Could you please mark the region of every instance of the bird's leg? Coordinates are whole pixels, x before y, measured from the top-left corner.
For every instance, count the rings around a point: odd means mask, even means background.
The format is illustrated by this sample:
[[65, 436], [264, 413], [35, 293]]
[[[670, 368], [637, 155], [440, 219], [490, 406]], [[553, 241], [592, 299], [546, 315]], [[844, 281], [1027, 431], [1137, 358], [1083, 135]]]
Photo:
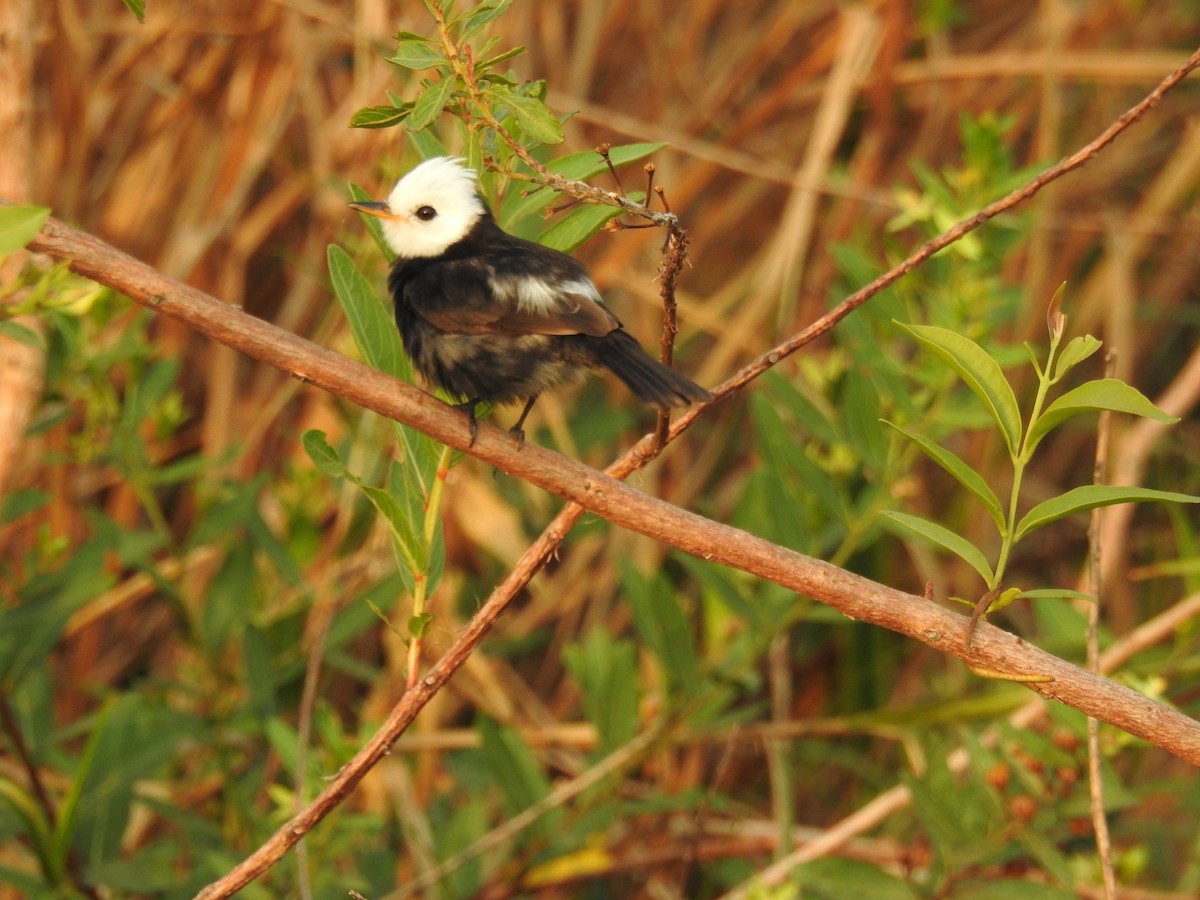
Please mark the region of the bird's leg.
[[476, 440], [478, 423], [476, 417], [475, 410], [480, 401], [476, 398], [454, 405], [454, 408], [465, 413], [468, 417], [469, 423], [470, 439], [468, 444], [468, 448], [472, 447]]
[[524, 444], [525, 436], [523, 426], [525, 420], [539, 396], [539, 393], [535, 393], [527, 401], [516, 423], [510, 430], [510, 434], [514, 435], [518, 440], [518, 449]]

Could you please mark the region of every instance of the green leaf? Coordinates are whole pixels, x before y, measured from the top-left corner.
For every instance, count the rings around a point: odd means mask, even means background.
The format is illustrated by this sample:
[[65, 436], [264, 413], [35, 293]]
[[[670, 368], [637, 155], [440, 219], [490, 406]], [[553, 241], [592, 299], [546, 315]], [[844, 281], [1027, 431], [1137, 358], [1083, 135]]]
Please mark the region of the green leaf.
[[145, 0], [124, 0], [124, 3], [129, 11], [132, 13], [139, 22], [145, 22]]
[[369, 107], [358, 110], [351, 118], [351, 127], [360, 128], [378, 128], [391, 127], [401, 123], [405, 117], [413, 110], [413, 103], [398, 107], [392, 105]]
[[640, 719], [638, 711], [639, 690], [636, 649], [632, 641], [616, 638], [601, 626], [590, 629], [583, 642], [568, 645], [563, 652], [563, 661], [579, 687], [582, 704], [586, 717], [596, 727], [599, 752], [608, 754], [635, 737]]
[[679, 596], [667, 583], [660, 570], [648, 576], [644, 575], [632, 566], [621, 561], [622, 580], [636, 630], [658, 660], [665, 675], [678, 695], [687, 696], [695, 695], [703, 686], [692, 623], [685, 613]]
[[327, 436], [321, 431], [317, 429], [311, 429], [302, 434], [302, 447], [317, 467], [325, 474], [335, 478], [352, 478], [350, 473], [333, 447], [328, 443]]
[[50, 208], [37, 206], [9, 206], [0, 208], [0, 254], [12, 253], [25, 247], [41, 230], [50, 214]]
[[59, 805], [54, 837], [54, 852], [59, 863], [65, 863], [70, 852], [79, 816], [80, 802], [92, 773], [98, 750], [104, 738], [111, 713], [118, 700], [108, 700], [101, 708], [82, 753], [75, 764], [69, 789]]
[[441, 47], [426, 39], [406, 36], [398, 42], [395, 54], [386, 60], [401, 67], [413, 70], [421, 70], [446, 65], [446, 60]]
[[16, 322], [0, 320], [0, 335], [39, 350], [45, 350], [46, 346], [44, 339], [38, 332]]
[[405, 128], [412, 133], [422, 131], [435, 121], [450, 100], [457, 84], [457, 79], [449, 75], [427, 87], [417, 99], [410, 114], [404, 121]]
[[590, 205], [572, 210], [537, 238], [539, 243], [565, 253], [570, 253], [595, 234], [610, 220], [620, 215], [621, 210], [606, 206]]
[[414, 573], [424, 573], [427, 567], [427, 551], [420, 537], [421, 523], [413, 519], [400, 501], [387, 490], [367, 484], [347, 469], [337, 453], [320, 430], [312, 429], [302, 435], [302, 446], [319, 469], [329, 475], [347, 480], [356, 485], [365, 495], [375, 508], [387, 521], [392, 531], [397, 551], [405, 565]]
[[1010, 454], [1015, 457], [1020, 444], [1021, 432], [1020, 413], [1015, 396], [998, 363], [979, 345], [965, 336], [941, 327], [921, 325], [908, 325], [898, 322], [896, 324], [934, 352], [950, 365], [983, 403], [999, 427]]
[[853, 370], [848, 370], [843, 377], [837, 402], [842, 414], [842, 428], [846, 442], [865, 465], [876, 470], [883, 470], [887, 463], [887, 449], [880, 424], [879, 393], [871, 379]]
[[1017, 525], [1015, 536], [1016, 541], [1034, 530], [1059, 519], [1095, 508], [1129, 502], [1161, 502], [1200, 503], [1200, 497], [1181, 493], [1136, 487], [1104, 485], [1085, 485], [1038, 504], [1028, 511]]
[[1167, 423], [1179, 422], [1178, 418], [1170, 416], [1157, 408], [1142, 394], [1131, 386], [1117, 379], [1108, 378], [1090, 381], [1064, 394], [1051, 403], [1031, 426], [1027, 438], [1024, 453], [1026, 460], [1030, 457], [1036, 447], [1049, 431], [1071, 418], [1082, 413], [1103, 410], [1128, 413]]
[[452, 21], [451, 24], [458, 24], [462, 26], [461, 39], [468, 39], [485, 25], [503, 14], [511, 4], [512, 0], [485, 0]]
[[476, 727], [481, 737], [481, 750], [485, 763], [492, 774], [492, 782], [504, 797], [505, 807], [510, 815], [521, 813], [548, 795], [552, 789], [540, 764], [515, 730], [499, 725], [490, 719], [481, 718]]
[[1040, 600], [1044, 599], [1065, 600], [1080, 600], [1096, 604], [1099, 600], [1093, 595], [1066, 588], [1046, 588], [1046, 589], [1021, 590], [1014, 599]]
[[1055, 364], [1052, 381], [1057, 382], [1073, 368], [1091, 356], [1102, 346], [1102, 342], [1090, 335], [1084, 335], [1073, 338], [1061, 352]]
[[[483, 73], [488, 69], [524, 53], [526, 48], [523, 46], [517, 46], [502, 52], [494, 56], [483, 59], [476, 64], [476, 73]], [[494, 78], [502, 77], [492, 75], [487, 77]]]
[[433, 615], [429, 613], [423, 613], [409, 617], [406, 624], [407, 630], [410, 637], [417, 640], [422, 639], [428, 630], [434, 619]]
[[984, 479], [957, 455], [921, 435], [884, 420], [891, 427], [914, 442], [935, 462], [951, 475], [977, 498], [981, 501], [1001, 532], [1005, 530], [1005, 515], [999, 499]]
[[374, 367], [405, 381], [412, 381], [413, 373], [411, 363], [404, 352], [401, 340], [391, 314], [371, 284], [357, 269], [348, 254], [338, 246], [330, 244], [326, 250], [332, 286], [350, 325], [356, 343], [365, 360]]
[[961, 558], [979, 573], [986, 583], [990, 584], [993, 577], [992, 568], [980, 550], [964, 538], [940, 525], [920, 517], [896, 511], [884, 511], [880, 514], [894, 522], [904, 530], [933, 543]]
[[542, 101], [534, 97], [521, 95], [504, 88], [492, 87], [485, 92], [491, 101], [506, 105], [519, 126], [531, 140], [541, 143], [556, 144], [562, 142], [565, 136], [562, 124], [546, 106]]

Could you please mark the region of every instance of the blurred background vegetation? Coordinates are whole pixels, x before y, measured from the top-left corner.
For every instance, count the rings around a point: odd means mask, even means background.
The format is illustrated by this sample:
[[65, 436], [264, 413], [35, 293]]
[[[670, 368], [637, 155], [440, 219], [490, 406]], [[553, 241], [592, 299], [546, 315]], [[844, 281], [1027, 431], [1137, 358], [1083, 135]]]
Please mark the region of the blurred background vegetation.
[[[759, 897], [1091, 897], [1100, 878], [1088, 818], [1082, 717], [1058, 707], [1008, 723], [1032, 696], [1020, 686], [974, 678], [958, 662], [810, 602], [586, 518], [474, 656], [342, 807], [245, 897], [393, 895], [607, 757], [629, 751], [614, 772], [485, 850], [463, 854], [423, 896], [716, 897], [896, 786], [910, 792], [846, 845], [806, 863]], [[386, 531], [357, 491], [316, 470], [299, 443], [307, 428], [323, 429], [355, 472], [382, 476], [396, 444], [388, 424], [62, 273], [32, 308], [44, 337], [45, 377], [0, 506], [0, 896], [76, 896], [95, 884], [119, 896], [186, 896], [221, 874], [287, 820], [358, 747], [404, 690], [407, 595]], [[521, 79], [546, 79], [550, 107], [570, 117], [564, 151], [659, 140], [656, 180], [690, 232], [690, 266], [681, 277], [678, 366], [708, 386], [806, 324], [922, 241], [1093, 138], [1200, 42], [1200, 2], [1038, 0], [823, 2], [519, 2], [490, 25]], [[1025, 339], [1044, 347], [1046, 304], [1065, 280], [1068, 334], [1094, 333], [1116, 354], [1117, 374], [1186, 417], [1173, 429], [1116, 423], [1113, 474], [1163, 489], [1200, 493], [1197, 341], [1200, 264], [1198, 86], [1187, 82], [1088, 166], [935, 259], [707, 418], [636, 479], [638, 488], [913, 593], [978, 597], [975, 572], [886, 530], [880, 510], [912, 509], [994, 551], [988, 517], [877, 421], [888, 417], [949, 444], [1002, 491], [1005, 459], [974, 403], [891, 323], [896, 318], [960, 329], [1016, 365]], [[118, 1], [19, 3], [33, 13], [31, 193], [29, 199], [172, 275], [326, 346], [357, 354], [325, 269], [327, 243], [341, 244], [383, 291], [385, 263], [346, 203], [351, 182], [380, 197], [420, 157], [404, 131], [350, 129], [356, 110], [415, 95], [414, 74], [387, 63], [397, 30], [433, 34], [423, 5], [381, 1], [152, 4], [140, 25]], [[1102, 733], [1117, 871], [1129, 897], [1190, 897], [1200, 890], [1200, 791], [1192, 767], [1116, 732]], [[444, 500], [445, 568], [430, 603], [427, 661], [445, 646], [561, 503], [470, 460], [452, 469]], [[1105, 540], [1105, 643], [1190, 600], [1200, 582], [1195, 510], [1149, 506], [1110, 515]], [[540, 401], [527, 436], [602, 467], [654, 421], [610, 378]], [[659, 231], [598, 234], [577, 251], [620, 316], [647, 347], [657, 342]], [[1200, 644], [1190, 622], [1130, 657], [1118, 677], [1195, 715], [1200, 705]], [[1068, 519], [1020, 547], [1009, 576], [1022, 587], [1082, 587], [1086, 523]], [[1029, 475], [1031, 502], [1091, 480], [1094, 420], [1047, 439]], [[1084, 611], [1062, 601], [1010, 606], [997, 622], [1070, 659], [1082, 659]], [[1010, 371], [1019, 392], [1032, 384], [1019, 365]]]

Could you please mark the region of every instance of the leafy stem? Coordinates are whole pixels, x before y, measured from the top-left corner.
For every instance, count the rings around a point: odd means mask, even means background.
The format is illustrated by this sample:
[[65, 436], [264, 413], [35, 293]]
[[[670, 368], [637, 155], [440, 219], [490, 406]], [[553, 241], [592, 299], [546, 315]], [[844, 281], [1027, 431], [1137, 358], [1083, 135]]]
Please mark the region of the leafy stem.
[[1020, 516], [1020, 503], [1024, 472], [1042, 439], [1055, 428], [1080, 414], [1104, 410], [1128, 413], [1170, 423], [1178, 420], [1162, 412], [1132, 386], [1111, 377], [1089, 381], [1049, 401], [1051, 389], [1070, 371], [1096, 352], [1102, 344], [1090, 335], [1078, 336], [1061, 347], [1066, 321], [1060, 309], [1063, 291], [1061, 287], [1051, 302], [1047, 319], [1050, 342], [1045, 366], [1040, 365], [1032, 347], [1025, 345], [1039, 381], [1024, 428], [1015, 394], [995, 358], [970, 339], [952, 330], [924, 325], [899, 325], [924, 346], [946, 361], [983, 404], [1006, 445], [1012, 468], [1011, 488], [1006, 509], [982, 475], [946, 447], [892, 423], [892, 427], [913, 442], [981, 502], [996, 524], [1001, 541], [995, 562], [991, 564], [983, 552], [951, 529], [926, 518], [889, 510], [882, 513], [904, 531], [938, 545], [968, 563], [981, 577], [986, 587], [971, 620], [1022, 597], [1081, 597], [1071, 590], [1025, 590], [1003, 587], [1013, 546], [1030, 533], [1058, 519], [1106, 505], [1137, 501], [1200, 502], [1200, 497], [1180, 493], [1132, 487], [1093, 484], [1081, 486], [1041, 502]]
[[[455, 38], [455, 23], [463, 23], [468, 31], [472, 22], [472, 12], [448, 21], [440, 3], [426, 0], [426, 5], [435, 21], [446, 69], [441, 76], [455, 82], [465, 96], [459, 100], [455, 110], [451, 94], [442, 89], [448, 108], [460, 115], [470, 129], [476, 119], [493, 132], [518, 159], [536, 175], [531, 180], [581, 201], [614, 207], [663, 228], [676, 229], [680, 226], [676, 215], [668, 211], [658, 211], [618, 191], [607, 191], [552, 171], [532, 154], [527, 146], [503, 122], [497, 107], [507, 104], [515, 120], [540, 143], [558, 143], [563, 139], [561, 125], [536, 97], [522, 94], [511, 84], [487, 75], [487, 70], [498, 62], [521, 52], [521, 48], [479, 62], [471, 45]], [[489, 77], [487, 84], [480, 84], [485, 76]]]

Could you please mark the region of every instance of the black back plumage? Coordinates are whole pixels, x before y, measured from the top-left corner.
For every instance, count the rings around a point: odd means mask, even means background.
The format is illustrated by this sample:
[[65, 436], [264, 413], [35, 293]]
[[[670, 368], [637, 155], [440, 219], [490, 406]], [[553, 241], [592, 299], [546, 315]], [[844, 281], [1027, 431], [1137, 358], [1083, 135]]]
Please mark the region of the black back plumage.
[[712, 399], [708, 392], [648, 355], [601, 302], [583, 265], [567, 255], [503, 232], [489, 213], [485, 212], [465, 236], [436, 257], [399, 258], [388, 277], [398, 327], [413, 364], [427, 379], [465, 400], [498, 403], [530, 400], [545, 390], [576, 379], [589, 368], [603, 367], [612, 371], [644, 402], [658, 406], [683, 406]]

